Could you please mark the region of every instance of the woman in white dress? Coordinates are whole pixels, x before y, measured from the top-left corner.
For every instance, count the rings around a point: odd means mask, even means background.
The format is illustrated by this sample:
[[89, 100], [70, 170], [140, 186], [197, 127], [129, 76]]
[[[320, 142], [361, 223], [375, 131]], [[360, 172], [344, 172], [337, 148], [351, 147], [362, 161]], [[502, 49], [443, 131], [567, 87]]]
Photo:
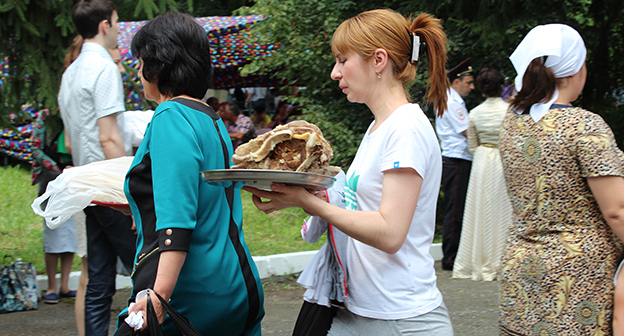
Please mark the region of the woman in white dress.
[[507, 190], [498, 146], [501, 123], [509, 107], [508, 103], [502, 100], [501, 95], [504, 82], [504, 77], [499, 71], [491, 68], [483, 68], [477, 76], [477, 87], [487, 99], [481, 104], [472, 110], [469, 115], [468, 141], [470, 151], [474, 156], [467, 195], [459, 248], [453, 271], [453, 278], [470, 278], [474, 280], [492, 281], [496, 279], [500, 269], [500, 260], [507, 236], [507, 231], [512, 219], [512, 209]]

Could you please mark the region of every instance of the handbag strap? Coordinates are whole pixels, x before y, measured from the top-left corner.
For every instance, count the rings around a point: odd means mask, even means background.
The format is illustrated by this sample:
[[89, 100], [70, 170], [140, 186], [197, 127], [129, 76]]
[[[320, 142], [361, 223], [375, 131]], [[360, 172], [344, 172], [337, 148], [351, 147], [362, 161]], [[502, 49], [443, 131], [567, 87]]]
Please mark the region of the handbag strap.
[[162, 336], [162, 330], [157, 318], [150, 296], [149, 291], [146, 296], [147, 297], [146, 302], [146, 312], [147, 316], [146, 316], [148, 327], [147, 325], [148, 332], [150, 336]]
[[[230, 211], [230, 220], [228, 233], [231, 241], [236, 251], [244, 278], [248, 296], [249, 310], [245, 326], [245, 330], [249, 328], [254, 322], [260, 310], [260, 298], [258, 292], [258, 287], [252, 270], [250, 261], [240, 240], [238, 231], [238, 227], [233, 217], [233, 205], [235, 186], [233, 181], [229, 186], [225, 188], [225, 192]], [[224, 159], [225, 168], [230, 169], [230, 158], [228, 148], [221, 133], [217, 122], [220, 118], [214, 110], [209, 106], [194, 100], [183, 98], [176, 98], [171, 100], [179, 103], [188, 107], [202, 112], [208, 115], [213, 121], [216, 130], [221, 142]]]
[[[15, 262], [15, 258], [11, 255], [6, 253], [3, 259], [3, 265], [9, 265]], [[8, 263], [7, 264], [7, 259], [9, 259]]]
[[[183, 315], [170, 306], [157, 292], [151, 290], [149, 291], [154, 293], [160, 302], [162, 307], [165, 309], [171, 320], [182, 336], [201, 336], [201, 334], [197, 331], [189, 320]], [[158, 336], [162, 335], [162, 331], [158, 322], [149, 293], [148, 292], [147, 299], [148, 328], [150, 331], [150, 336]], [[158, 332], [151, 328], [153, 325], [157, 326]]]

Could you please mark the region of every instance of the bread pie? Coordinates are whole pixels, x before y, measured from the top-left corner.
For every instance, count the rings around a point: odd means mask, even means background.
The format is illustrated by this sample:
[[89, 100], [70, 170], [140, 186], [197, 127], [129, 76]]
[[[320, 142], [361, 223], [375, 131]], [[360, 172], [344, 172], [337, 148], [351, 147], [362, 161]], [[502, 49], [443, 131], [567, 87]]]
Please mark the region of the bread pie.
[[263, 134], [237, 148], [232, 158], [234, 164], [233, 169], [260, 169], [305, 172], [334, 176], [339, 172], [340, 167], [328, 166], [333, 156], [333, 150], [323, 136], [319, 128], [315, 125], [302, 120], [296, 120], [284, 125], [279, 126], [269, 132]]

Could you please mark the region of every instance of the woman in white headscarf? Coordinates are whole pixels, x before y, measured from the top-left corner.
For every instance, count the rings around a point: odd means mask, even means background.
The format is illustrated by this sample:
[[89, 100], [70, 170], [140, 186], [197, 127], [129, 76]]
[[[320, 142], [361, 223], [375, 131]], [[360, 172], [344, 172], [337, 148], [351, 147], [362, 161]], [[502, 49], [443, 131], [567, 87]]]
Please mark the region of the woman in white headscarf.
[[612, 131], [599, 115], [572, 105], [583, 89], [587, 73], [585, 65], [586, 51], [582, 38], [573, 28], [559, 23], [535, 27], [527, 35], [510, 58], [518, 74], [516, 81], [517, 96], [512, 100], [510, 111], [503, 122], [499, 148], [513, 209], [513, 221], [509, 233], [509, 243], [502, 257], [500, 323], [501, 335], [608, 335], [612, 334], [614, 275], [623, 252], [621, 240], [624, 236], [624, 153], [617, 147]]

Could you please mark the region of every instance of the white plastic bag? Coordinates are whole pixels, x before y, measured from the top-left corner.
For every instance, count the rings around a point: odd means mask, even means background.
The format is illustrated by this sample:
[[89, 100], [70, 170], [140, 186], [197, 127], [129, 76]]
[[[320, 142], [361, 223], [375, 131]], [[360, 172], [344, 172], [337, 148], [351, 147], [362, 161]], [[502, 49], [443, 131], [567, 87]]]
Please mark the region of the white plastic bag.
[[31, 206], [35, 213], [43, 217], [49, 228], [54, 229], [58, 227], [76, 213], [87, 207], [93, 201], [116, 203], [127, 203], [123, 188], [125, 177], [134, 158], [127, 156], [119, 158], [96, 162], [82, 166], [65, 169], [57, 178], [49, 183], [44, 194], [34, 200]]

